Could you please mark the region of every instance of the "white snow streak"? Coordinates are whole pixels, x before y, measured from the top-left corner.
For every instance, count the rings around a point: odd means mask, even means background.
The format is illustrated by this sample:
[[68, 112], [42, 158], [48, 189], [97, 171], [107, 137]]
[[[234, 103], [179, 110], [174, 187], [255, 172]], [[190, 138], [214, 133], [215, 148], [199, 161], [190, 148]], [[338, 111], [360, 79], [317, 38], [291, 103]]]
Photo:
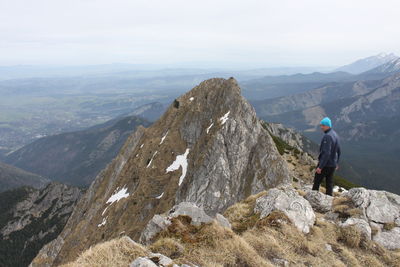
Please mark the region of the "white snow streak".
[[108, 216], [107, 218], [103, 218], [102, 223], [98, 224], [98, 227], [104, 226], [106, 224]]
[[230, 111], [228, 111], [224, 116], [220, 118], [221, 123], [223, 126], [228, 119], [228, 117], [230, 113]]
[[181, 167], [182, 167], [182, 175], [180, 176], [179, 183], [179, 187], [186, 175], [188, 165], [187, 158], [187, 157], [189, 153], [189, 149], [187, 148], [184, 154], [180, 155], [177, 156], [175, 161], [166, 169], [166, 173], [177, 170]]
[[145, 145], [143, 144], [139, 147], [141, 148]]
[[213, 125], [215, 123], [211, 123], [211, 125], [206, 129], [207, 135], [209, 132], [209, 131]]
[[168, 130], [165, 135], [161, 138], [160, 144], [162, 144], [167, 136], [169, 132]]
[[190, 99], [188, 100], [193, 101], [194, 99], [194, 97], [190, 97]]
[[102, 217], [106, 211], [108, 207], [106, 207], [102, 213]]
[[115, 202], [117, 202], [121, 199], [126, 198], [129, 196], [129, 193], [127, 193], [127, 188], [125, 187], [123, 188], [116, 193], [111, 196], [107, 201], [106, 203], [111, 203], [111, 204]]
[[347, 192], [347, 190], [345, 188], [341, 187], [335, 185], [333, 189], [333, 192]]
[[161, 199], [164, 194], [164, 191], [160, 196], [156, 197], [156, 199]]
[[146, 168], [148, 168], [151, 164], [153, 160], [153, 159], [158, 152], [157, 150], [153, 155], [151, 159]]

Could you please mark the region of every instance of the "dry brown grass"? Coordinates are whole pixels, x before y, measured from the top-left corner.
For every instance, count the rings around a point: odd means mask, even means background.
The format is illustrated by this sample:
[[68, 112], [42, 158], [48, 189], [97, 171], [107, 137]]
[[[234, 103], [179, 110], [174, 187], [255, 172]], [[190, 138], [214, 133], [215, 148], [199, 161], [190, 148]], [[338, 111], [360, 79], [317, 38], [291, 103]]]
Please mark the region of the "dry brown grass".
[[172, 259], [178, 258], [184, 254], [184, 247], [178, 240], [171, 238], [161, 238], [149, 246], [149, 248], [152, 252], [159, 253], [163, 254]]
[[360, 247], [361, 240], [362, 238], [362, 234], [358, 228], [354, 225], [349, 225], [351, 226], [342, 227], [340, 228], [338, 240], [343, 242], [348, 246], [352, 248]]
[[138, 257], [142, 256], [146, 256], [148, 253], [147, 249], [141, 245], [135, 244], [126, 237], [121, 237], [123, 238], [115, 239], [102, 243], [90, 248], [80, 255], [74, 262], [63, 265], [60, 267], [89, 267], [104, 266], [125, 267], [129, 265], [132, 261]]
[[253, 212], [255, 204], [256, 199], [267, 194], [263, 191], [255, 195], [250, 196], [243, 201], [235, 204], [227, 209], [223, 215], [229, 220], [232, 226], [233, 231], [239, 234], [252, 227], [256, 224], [259, 219], [259, 215]]
[[389, 231], [396, 227], [396, 223], [394, 222], [390, 222], [392, 223], [385, 223], [383, 226], [384, 229], [388, 231]]
[[339, 214], [340, 217], [342, 218], [357, 217], [363, 214], [362, 210], [360, 208], [356, 208], [353, 203], [351, 199], [343, 196], [338, 196], [340, 197], [335, 197], [333, 201], [333, 211]]
[[[235, 234], [232, 230], [221, 227], [218, 223], [214, 222], [213, 223], [200, 226], [194, 226], [190, 224], [190, 218], [186, 216], [180, 216], [173, 219], [171, 225], [163, 232], [159, 234], [160, 241], [168, 238], [176, 241], [184, 247], [184, 254], [175, 258], [175, 262], [180, 263], [188, 263], [192, 262], [199, 265], [204, 266], [271, 266], [268, 261], [264, 259], [248, 244], [240, 236]], [[154, 244], [158, 247], [157, 240]]]
[[298, 189], [296, 190], [299, 195], [304, 197], [307, 193], [304, 191], [300, 189]]

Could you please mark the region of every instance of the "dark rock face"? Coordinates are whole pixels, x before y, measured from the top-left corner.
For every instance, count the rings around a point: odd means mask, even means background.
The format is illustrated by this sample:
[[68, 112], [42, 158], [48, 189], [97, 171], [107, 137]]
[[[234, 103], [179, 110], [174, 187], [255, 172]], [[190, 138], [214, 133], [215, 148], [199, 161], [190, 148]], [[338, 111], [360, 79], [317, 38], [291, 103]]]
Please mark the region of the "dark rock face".
[[192, 202], [212, 216], [250, 195], [276, 186], [289, 183], [290, 177], [287, 163], [279, 153], [273, 140], [267, 130], [263, 128], [252, 107], [241, 95], [239, 87], [234, 79], [219, 79], [215, 78], [203, 82], [174, 101], [163, 116], [148, 129], [140, 127], [130, 136], [118, 155], [96, 179], [82, 198], [59, 238], [47, 247], [33, 262], [33, 266], [44, 266], [40, 262], [57, 265], [74, 259], [78, 253], [99, 242], [116, 237], [123, 232], [137, 240], [147, 223], [156, 214], [161, 214], [169, 210], [175, 205], [182, 202]]
[[24, 187], [1, 193], [0, 198], [1, 205], [0, 212], [0, 266], [27, 266], [32, 260], [43, 246], [57, 237], [65, 225], [73, 209], [75, 204], [81, 195], [80, 189], [57, 183], [51, 183], [42, 190]]

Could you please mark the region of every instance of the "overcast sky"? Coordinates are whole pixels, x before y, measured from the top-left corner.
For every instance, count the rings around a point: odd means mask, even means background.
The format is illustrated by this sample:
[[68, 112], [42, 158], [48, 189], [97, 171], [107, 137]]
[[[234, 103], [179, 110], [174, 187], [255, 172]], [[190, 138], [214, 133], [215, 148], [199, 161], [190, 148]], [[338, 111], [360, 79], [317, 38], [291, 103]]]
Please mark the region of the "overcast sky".
[[232, 0], [123, 0], [0, 0], [0, 65], [31, 64], [93, 64], [116, 63], [159, 64], [190, 63], [207, 63], [273, 67], [274, 66], [332, 66], [345, 64], [356, 59], [384, 52], [393, 52], [400, 55], [400, 27], [399, 23], [400, 1], [382, 0], [378, 1], [364, 0]]

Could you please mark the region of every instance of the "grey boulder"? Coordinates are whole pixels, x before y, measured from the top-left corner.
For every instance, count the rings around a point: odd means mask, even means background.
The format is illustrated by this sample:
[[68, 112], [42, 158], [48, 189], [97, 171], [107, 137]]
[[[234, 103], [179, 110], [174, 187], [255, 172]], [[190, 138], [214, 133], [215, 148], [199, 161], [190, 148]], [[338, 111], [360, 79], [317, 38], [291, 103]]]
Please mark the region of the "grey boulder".
[[314, 210], [325, 213], [331, 211], [332, 207], [333, 197], [322, 193], [318, 191], [311, 190], [310, 189], [304, 197], [305, 199], [309, 201]]
[[315, 215], [313, 210], [310, 204], [307, 200], [302, 197], [292, 188], [287, 187], [282, 189], [275, 188], [268, 190], [267, 195], [261, 197], [256, 200], [256, 204], [254, 210], [255, 213], [260, 213], [260, 217], [261, 219], [268, 216], [271, 212], [276, 211], [280, 211], [284, 212], [295, 226], [301, 231], [305, 233], [309, 232], [315, 221]]
[[350, 226], [354, 226], [361, 231], [361, 232], [369, 241], [371, 238], [371, 228], [367, 221], [362, 219], [356, 218], [348, 218], [344, 223], [340, 223], [339, 226], [344, 227]]
[[147, 258], [143, 257], [137, 257], [130, 265], [130, 267], [158, 267], [154, 262]]
[[374, 234], [373, 240], [379, 243], [388, 249], [394, 250], [395, 249], [400, 249], [400, 227], [394, 227], [394, 228], [388, 231], [382, 231], [380, 230], [375, 236]]

